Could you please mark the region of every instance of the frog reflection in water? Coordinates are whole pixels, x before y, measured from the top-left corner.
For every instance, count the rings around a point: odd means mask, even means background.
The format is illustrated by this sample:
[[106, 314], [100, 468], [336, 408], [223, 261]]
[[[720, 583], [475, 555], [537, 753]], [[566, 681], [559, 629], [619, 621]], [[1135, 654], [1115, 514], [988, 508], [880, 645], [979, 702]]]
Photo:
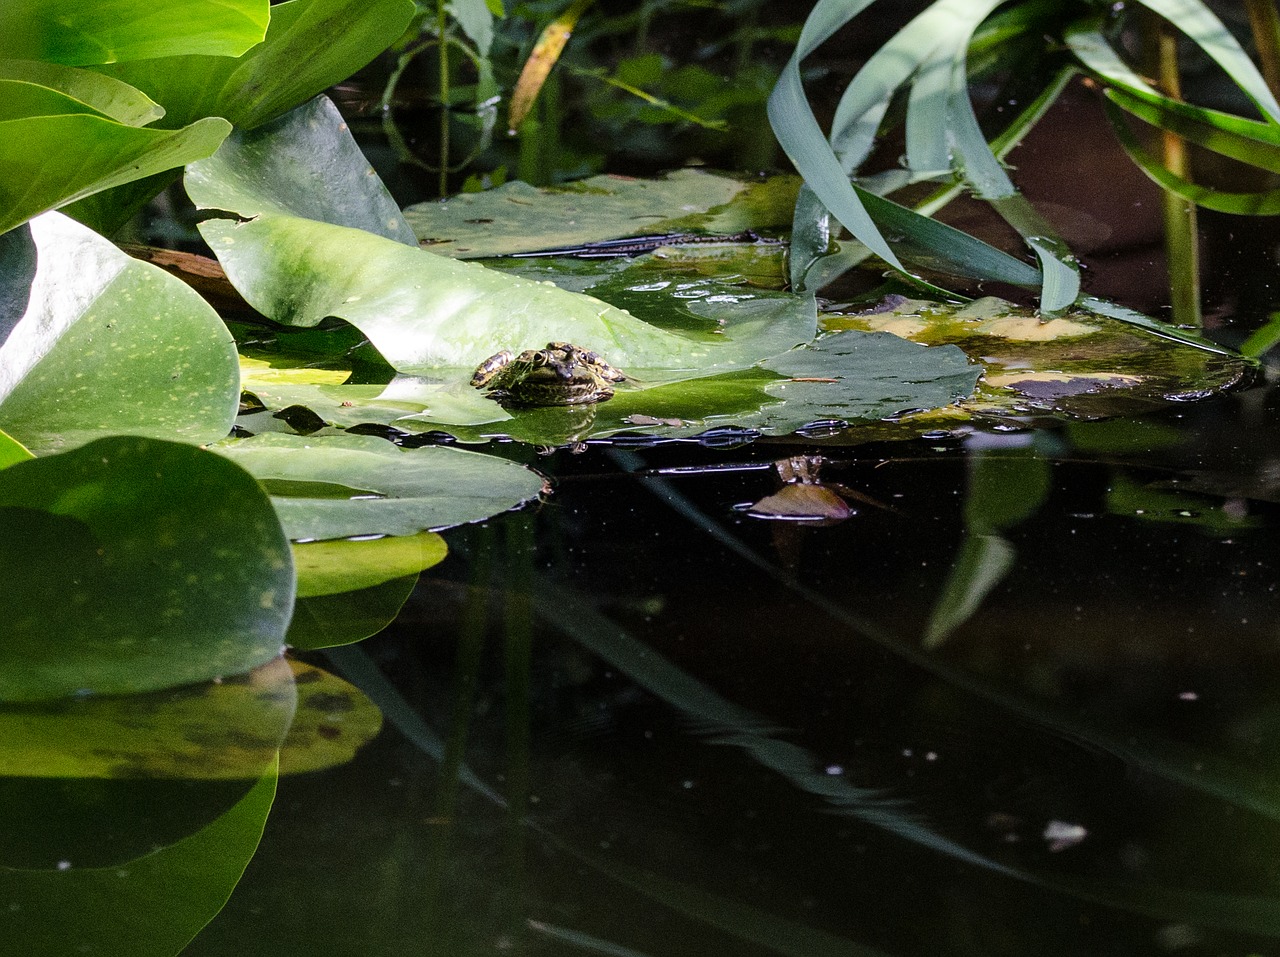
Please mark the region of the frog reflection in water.
[[566, 342], [549, 342], [544, 349], [526, 350], [517, 356], [505, 350], [490, 357], [480, 364], [470, 380], [471, 386], [488, 390], [493, 397], [507, 404], [529, 406], [569, 406], [588, 405], [608, 400], [615, 394], [610, 384], [623, 382], [628, 377], [594, 352]]

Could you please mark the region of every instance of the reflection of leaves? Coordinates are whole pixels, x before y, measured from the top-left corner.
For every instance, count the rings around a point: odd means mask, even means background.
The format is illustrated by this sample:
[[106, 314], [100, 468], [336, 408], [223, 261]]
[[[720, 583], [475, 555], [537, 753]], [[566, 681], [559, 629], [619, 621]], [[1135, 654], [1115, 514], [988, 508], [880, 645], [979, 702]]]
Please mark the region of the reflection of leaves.
[[493, 456], [446, 448], [401, 449], [383, 440], [365, 436], [313, 437], [304, 441], [288, 435], [270, 434], [221, 444], [217, 450], [246, 468], [263, 483], [297, 483], [279, 485], [285, 492], [272, 498], [289, 537], [295, 540], [344, 538], [359, 535], [411, 535], [421, 531], [481, 520], [538, 497], [543, 480], [529, 469]]
[[280, 752], [280, 774], [293, 774], [317, 771], [349, 762], [357, 750], [377, 736], [382, 724], [381, 712], [360, 690], [332, 674], [299, 662], [290, 661], [298, 686], [298, 708]]
[[107, 957], [169, 957], [178, 952], [220, 911], [257, 848], [274, 796], [277, 776], [274, 764], [248, 794], [223, 815], [191, 837], [120, 866], [42, 871], [0, 870], [0, 894], [8, 905], [0, 911], [0, 937], [10, 951], [33, 957], [65, 957], [69, 954], [89, 952]]
[[6, 612], [5, 641], [0, 646], [0, 700], [33, 700], [90, 691], [102, 694], [144, 691], [243, 672], [278, 655], [293, 602], [294, 582], [290, 554], [268, 499], [251, 477], [219, 456], [189, 446], [146, 439], [104, 438], [76, 451], [15, 464], [0, 472], [0, 605]]
[[289, 665], [278, 658], [244, 675], [192, 687], [179, 696], [169, 692], [82, 699], [43, 707], [11, 706], [0, 707], [0, 765], [5, 775], [25, 777], [135, 779], [255, 779], [273, 762], [294, 717], [297, 693]]
[[39, 265], [26, 314], [0, 346], [0, 423], [14, 437], [40, 452], [73, 446], [105, 434], [137, 434], [207, 443], [225, 435], [233, 421], [238, 397], [234, 341], [211, 308], [187, 287], [157, 268], [131, 259], [105, 240], [60, 214], [50, 213], [30, 224], [39, 250]]

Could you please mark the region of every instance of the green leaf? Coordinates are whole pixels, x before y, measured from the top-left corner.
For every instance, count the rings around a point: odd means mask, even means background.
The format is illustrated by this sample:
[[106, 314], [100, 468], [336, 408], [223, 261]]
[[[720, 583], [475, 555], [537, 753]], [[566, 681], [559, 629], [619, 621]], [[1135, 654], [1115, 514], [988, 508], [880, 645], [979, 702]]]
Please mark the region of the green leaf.
[[297, 573], [297, 595], [299, 599], [330, 595], [375, 587], [389, 581], [418, 573], [440, 562], [448, 552], [444, 539], [430, 531], [413, 535], [372, 539], [323, 541], [294, 545], [294, 562]]
[[34, 456], [23, 446], [4, 432], [0, 431], [0, 470], [10, 465], [27, 460]]
[[1184, 33], [1224, 70], [1230, 78], [1271, 122], [1280, 123], [1280, 107], [1261, 74], [1231, 33], [1216, 15], [1199, 0], [1137, 0], [1142, 4], [1163, 17]]
[[880, 419], [908, 411], [942, 408], [971, 395], [982, 370], [956, 346], [924, 347], [887, 333], [842, 332], [820, 337], [814, 343], [761, 363], [763, 368], [788, 377], [788, 381], [769, 384], [765, 390], [786, 403], [783, 407], [767, 411], [765, 432], [783, 435], [809, 423], [825, 420], [850, 421]]
[[107, 438], [68, 453], [14, 464], [0, 472], [0, 604], [7, 610], [0, 650], [0, 701], [30, 701], [83, 693], [122, 694], [175, 686], [243, 672], [279, 654], [295, 594], [292, 560], [270, 503], [251, 477], [219, 456], [187, 445], [139, 438]]
[[421, 531], [481, 520], [538, 498], [543, 479], [526, 468], [493, 456], [446, 448], [401, 449], [381, 439], [365, 436], [313, 437], [305, 440], [286, 435], [272, 434], [220, 444], [216, 450], [244, 467], [265, 485], [283, 490], [272, 499], [291, 540], [344, 538], [361, 535], [414, 535]]
[[[373, 234], [305, 217], [320, 214], [336, 220], [344, 210], [320, 205], [313, 195], [325, 191], [327, 171], [313, 164], [313, 178], [300, 190], [296, 177], [279, 184], [268, 158], [272, 146], [310, 115], [297, 111], [246, 150], [241, 137], [232, 138], [213, 160], [191, 166], [187, 189], [198, 206], [258, 216], [245, 224], [224, 219], [206, 220], [200, 227], [234, 284], [259, 311], [284, 324], [308, 327], [334, 315], [358, 327], [395, 369], [463, 386], [480, 363], [504, 348], [517, 352], [560, 339], [596, 351], [634, 378], [636, 387], [748, 366], [811, 337], [816, 320], [812, 300], [794, 297], [764, 305], [764, 294], [736, 293], [730, 324], [700, 318], [685, 335], [656, 326], [598, 299], [423, 251]], [[276, 198], [269, 206], [261, 194], [274, 190]], [[496, 408], [486, 420], [504, 417]]]
[[6, 0], [0, 11], [0, 57], [49, 61], [69, 65], [104, 64], [184, 54], [238, 57], [262, 40], [270, 15], [267, 0], [99, 0], [89, 3], [78, 0]]
[[798, 183], [795, 177], [774, 177], [764, 182], [751, 182], [694, 169], [681, 169], [654, 180], [602, 175], [558, 186], [538, 188], [516, 180], [479, 193], [462, 193], [445, 201], [416, 204], [405, 209], [405, 217], [430, 251], [457, 258], [477, 258], [576, 246], [630, 236], [686, 232], [727, 233], [784, 226], [788, 222]]
[[1257, 193], [1233, 193], [1195, 183], [1172, 171], [1139, 143], [1138, 139], [1127, 126], [1114, 105], [1107, 103], [1107, 111], [1118, 139], [1128, 155], [1145, 174], [1164, 189], [1206, 209], [1238, 215], [1270, 216], [1280, 213], [1280, 189]]
[[203, 443], [225, 436], [233, 421], [238, 403], [237, 362], [233, 339], [212, 309], [185, 284], [155, 267], [130, 258], [101, 237], [60, 214], [48, 213], [30, 224], [40, 255], [27, 313], [0, 346], [0, 426], [37, 453], [67, 448], [106, 434], [128, 433]]
[[[94, 114], [45, 116], [0, 120], [0, 161], [6, 172], [0, 179], [0, 232], [6, 231], [39, 214], [92, 194], [182, 166], [213, 153], [232, 127], [217, 116], [201, 120], [181, 129], [165, 130], [127, 126]], [[74, 150], [66, 149], [69, 143], [77, 144]]]
[[34, 957], [57, 957], [86, 952], [109, 957], [173, 957], [221, 910], [257, 848], [275, 793], [277, 776], [274, 764], [241, 801], [193, 836], [120, 866], [39, 871], [0, 870], [0, 895], [9, 903], [0, 913], [0, 936], [13, 951]]
[[5, 93], [0, 109], [0, 119], [80, 113], [90, 113], [106, 117], [128, 126], [144, 126], [162, 116], [164, 111], [141, 92], [126, 84], [89, 70], [35, 61], [0, 60], [0, 87]]
[[239, 128], [251, 128], [281, 115], [359, 70], [399, 37], [414, 11], [412, 0], [291, 0], [271, 7], [270, 23], [262, 43], [238, 57], [199, 55], [199, 51], [172, 51], [196, 55], [178, 55], [100, 66], [98, 70], [138, 88], [166, 108], [165, 125], [185, 125], [200, 117], [222, 116]]
[[319, 96], [281, 118], [251, 130], [238, 130], [231, 135], [229, 145], [193, 168], [187, 173], [186, 186], [192, 196], [207, 199], [235, 196], [235, 212], [246, 218], [272, 213], [356, 228], [417, 248], [417, 240], [392, 197], [357, 146], [337, 108], [327, 97]]

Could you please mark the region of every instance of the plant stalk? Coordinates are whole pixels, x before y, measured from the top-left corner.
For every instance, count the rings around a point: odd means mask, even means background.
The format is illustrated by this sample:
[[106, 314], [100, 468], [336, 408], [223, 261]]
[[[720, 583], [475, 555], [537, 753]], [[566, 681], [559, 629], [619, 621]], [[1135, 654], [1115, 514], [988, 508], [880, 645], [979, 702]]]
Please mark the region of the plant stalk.
[[[1169, 191], [1163, 191], [1162, 199], [1167, 267], [1170, 285], [1171, 317], [1174, 324], [1186, 328], [1202, 327], [1200, 268], [1198, 241], [1198, 211], [1196, 205]], [[1152, 71], [1162, 92], [1174, 98], [1182, 98], [1177, 52], [1177, 35], [1162, 18], [1151, 16], [1148, 22], [1151, 26], [1154, 67]], [[1186, 141], [1171, 131], [1165, 130], [1161, 133], [1163, 163], [1172, 173], [1188, 181], [1193, 179]]]
[[445, 0], [438, 0], [436, 25], [438, 40], [440, 120], [438, 191], [441, 198], [448, 194], [448, 179], [450, 163], [450, 94], [449, 45], [446, 38], [447, 24], [447, 12]]
[[1263, 76], [1272, 93], [1280, 98], [1280, 13], [1274, 0], [1245, 0], [1251, 28], [1259, 58]]

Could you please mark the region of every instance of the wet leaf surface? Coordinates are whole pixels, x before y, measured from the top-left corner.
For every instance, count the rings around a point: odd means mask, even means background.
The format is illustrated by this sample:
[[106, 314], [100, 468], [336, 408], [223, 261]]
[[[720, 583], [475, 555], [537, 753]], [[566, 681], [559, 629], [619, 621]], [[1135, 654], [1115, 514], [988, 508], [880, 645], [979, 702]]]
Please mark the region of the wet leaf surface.
[[536, 498], [542, 490], [542, 478], [520, 465], [492, 456], [450, 448], [402, 449], [380, 438], [350, 435], [302, 438], [275, 434], [221, 443], [216, 450], [245, 468], [269, 488], [272, 482], [304, 482], [366, 490], [352, 495], [277, 495], [272, 500], [288, 535], [293, 540], [334, 539], [360, 535], [414, 535], [421, 531], [481, 520]]
[[203, 443], [225, 436], [235, 414], [237, 398], [235, 342], [211, 308], [182, 283], [153, 266], [129, 258], [108, 241], [60, 214], [50, 213], [31, 223], [40, 262], [27, 311], [0, 347], [0, 427], [34, 451], [42, 453], [73, 447], [106, 434], [133, 434]]
[[789, 227], [799, 182], [795, 177], [777, 177], [761, 181], [744, 180], [695, 169], [682, 169], [655, 180], [603, 175], [559, 186], [540, 188], [517, 181], [484, 192], [460, 194], [438, 203], [424, 203], [406, 208], [405, 215], [419, 239], [433, 251], [456, 258], [477, 258], [567, 247], [631, 236], [676, 233], [735, 234], [743, 231]]

